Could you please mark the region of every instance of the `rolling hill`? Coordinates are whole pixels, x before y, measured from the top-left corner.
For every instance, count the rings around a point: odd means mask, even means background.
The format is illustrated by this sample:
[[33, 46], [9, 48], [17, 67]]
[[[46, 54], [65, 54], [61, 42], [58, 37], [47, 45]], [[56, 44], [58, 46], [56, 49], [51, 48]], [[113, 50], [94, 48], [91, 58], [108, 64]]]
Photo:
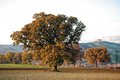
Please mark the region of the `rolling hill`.
[[[85, 49], [84, 50], [88, 48], [94, 47], [98, 47], [102, 46], [107, 48], [108, 52], [111, 56], [111, 63], [116, 63], [116, 59], [118, 64], [119, 62], [120, 64], [120, 44], [118, 43], [109, 42], [105, 41], [93, 41], [95, 42], [84, 43], [80, 43], [81, 48]], [[16, 46], [10, 45], [0, 45], [0, 53], [3, 54], [7, 53], [8, 52], [21, 52], [24, 50], [22, 48], [24, 47], [21, 45]]]
[[11, 45], [0, 45], [0, 54], [4, 54], [8, 52], [22, 52], [23, 50], [22, 45], [15, 46]]

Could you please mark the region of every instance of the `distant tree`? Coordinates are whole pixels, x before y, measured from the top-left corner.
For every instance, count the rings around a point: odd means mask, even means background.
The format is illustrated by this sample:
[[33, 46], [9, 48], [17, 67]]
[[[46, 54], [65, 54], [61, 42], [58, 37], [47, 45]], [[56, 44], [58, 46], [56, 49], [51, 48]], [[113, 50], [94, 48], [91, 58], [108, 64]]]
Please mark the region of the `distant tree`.
[[0, 54], [0, 63], [3, 63], [3, 56], [4, 55]]
[[[78, 42], [80, 39], [81, 35], [85, 28], [85, 25], [75, 17], [68, 17], [64, 15], [57, 15], [57, 16], [52, 14], [38, 13], [39, 14], [34, 14], [33, 18], [35, 19], [35, 20], [28, 24], [23, 27], [21, 31], [17, 31], [12, 34], [11, 37], [15, 42], [15, 44], [23, 43], [24, 47], [25, 50], [30, 51], [35, 51], [40, 53], [42, 60], [42, 62], [46, 65], [50, 65], [48, 66], [53, 67], [53, 70], [57, 71], [57, 66], [62, 64], [64, 60], [63, 58], [65, 55], [66, 54], [64, 50], [66, 45], [70, 45], [74, 43], [78, 44]], [[73, 28], [74, 27], [76, 28]]]
[[6, 63], [6, 60], [5, 55], [1, 54], [0, 55], [0, 63]]
[[109, 57], [108, 52], [106, 48], [104, 47], [96, 47], [94, 48], [90, 48], [86, 50], [84, 54], [84, 58], [89, 62], [87, 63], [94, 64], [95, 62], [96, 65], [96, 69], [97, 67], [98, 62], [99, 63], [108, 62], [110, 61], [110, 55]]
[[13, 60], [15, 53], [13, 52], [7, 52], [5, 55], [6, 60], [8, 63], [12, 63], [13, 61]]
[[30, 64], [32, 61], [32, 53], [30, 52], [23, 52], [22, 55], [22, 63], [25, 64]]
[[15, 52], [14, 58], [13, 62], [14, 60], [14, 63], [20, 64], [22, 61], [22, 53], [20, 52], [16, 53]]
[[22, 52], [22, 64], [27, 64], [27, 52]]

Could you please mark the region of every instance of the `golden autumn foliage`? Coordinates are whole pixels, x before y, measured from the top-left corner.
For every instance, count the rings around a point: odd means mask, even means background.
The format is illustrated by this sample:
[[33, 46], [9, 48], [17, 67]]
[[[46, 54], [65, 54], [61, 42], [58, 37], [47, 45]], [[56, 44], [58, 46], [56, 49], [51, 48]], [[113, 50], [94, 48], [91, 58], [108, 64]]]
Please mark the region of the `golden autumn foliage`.
[[6, 61], [10, 63], [12, 62], [15, 54], [14, 52], [9, 52], [5, 54]]
[[96, 64], [96, 68], [97, 67], [97, 63], [109, 62], [110, 60], [110, 55], [109, 57], [108, 52], [106, 48], [104, 47], [97, 47], [93, 48], [89, 48], [85, 51], [84, 56], [84, 57], [88, 62], [90, 64]]
[[31, 63], [32, 59], [32, 53], [30, 52], [23, 52], [22, 55], [22, 63], [24, 64]]
[[6, 60], [5, 55], [1, 54], [0, 55], [0, 63], [6, 63]]
[[41, 56], [43, 64], [46, 65], [50, 66], [51, 68], [54, 64], [54, 66], [59, 65], [61, 65], [63, 62], [63, 56], [65, 55], [64, 50], [64, 45], [61, 43], [60, 42], [58, 46], [58, 42], [56, 45], [49, 45], [45, 47], [42, 49], [41, 49], [40, 53], [41, 51]]
[[32, 60], [36, 61], [40, 60], [40, 54], [36, 52], [32, 52]]
[[[56, 65], [61, 65], [63, 63], [64, 59], [63, 60], [63, 55], [66, 55], [65, 51], [65, 47], [69, 44], [74, 44], [72, 43], [78, 44], [79, 41], [82, 33], [84, 30], [86, 26], [80, 21], [75, 17], [69, 16], [71, 17], [67, 17], [66, 15], [57, 14], [59, 15], [48, 14], [42, 13], [36, 13], [38, 14], [34, 14], [33, 18], [35, 19], [30, 23], [24, 26], [21, 30], [22, 31], [17, 31], [12, 33], [11, 37], [15, 44], [20, 44], [21, 42], [24, 46], [24, 49], [27, 51], [33, 51], [39, 53], [41, 57], [43, 64], [48, 65], [54, 67], [58, 66]], [[75, 29], [72, 27], [76, 26], [76, 28]]]
[[14, 61], [12, 62], [19, 64], [22, 62], [22, 52], [19, 52], [15, 53], [14, 57]]

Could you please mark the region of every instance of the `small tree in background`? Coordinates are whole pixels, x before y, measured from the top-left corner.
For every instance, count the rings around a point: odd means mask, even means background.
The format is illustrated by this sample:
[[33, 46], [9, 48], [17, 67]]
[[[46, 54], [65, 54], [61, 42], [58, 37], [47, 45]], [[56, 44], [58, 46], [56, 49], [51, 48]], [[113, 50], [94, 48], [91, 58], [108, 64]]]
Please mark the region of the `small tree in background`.
[[96, 64], [96, 69], [97, 67], [98, 62], [99, 63], [108, 62], [110, 61], [110, 55], [109, 57], [108, 52], [106, 48], [104, 47], [96, 47], [94, 48], [90, 48], [86, 50], [84, 54], [84, 58], [88, 61], [89, 64]]
[[5, 54], [6, 61], [9, 63], [12, 63], [13, 62], [15, 53], [13, 52], [9, 52]]
[[32, 60], [32, 53], [30, 52], [22, 52], [22, 63], [25, 64], [31, 64]]
[[[28, 51], [35, 51], [39, 53], [40, 53], [42, 61], [44, 64], [49, 66], [53, 68], [53, 70], [57, 71], [57, 66], [62, 64], [64, 60], [64, 58], [66, 54], [65, 50], [64, 50], [67, 45], [71, 45], [74, 43], [78, 44], [78, 42], [80, 39], [81, 35], [85, 28], [85, 25], [75, 17], [68, 17], [64, 15], [57, 15], [41, 13], [37, 13], [39, 14], [34, 14], [33, 18], [35, 19], [35, 20], [28, 24], [23, 27], [21, 31], [17, 31], [12, 34], [11, 37], [13, 41], [14, 39], [15, 44], [23, 43], [22, 44], [24, 45], [24, 49]], [[75, 29], [73, 28], [74, 26], [75, 28]]]
[[22, 52], [17, 52], [19, 53], [15, 53], [14, 58], [14, 63], [20, 64], [21, 62], [22, 64]]
[[27, 64], [27, 53], [26, 52], [22, 52], [22, 64]]
[[6, 60], [5, 55], [1, 54], [0, 55], [0, 63], [6, 63]]

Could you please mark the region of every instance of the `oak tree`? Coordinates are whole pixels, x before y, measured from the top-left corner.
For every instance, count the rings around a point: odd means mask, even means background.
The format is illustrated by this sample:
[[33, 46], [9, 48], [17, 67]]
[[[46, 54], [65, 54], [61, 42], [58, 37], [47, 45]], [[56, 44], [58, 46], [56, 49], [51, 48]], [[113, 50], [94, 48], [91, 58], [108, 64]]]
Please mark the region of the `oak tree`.
[[6, 60], [5, 55], [1, 54], [0, 55], [0, 63], [6, 63]]
[[19, 64], [22, 62], [22, 52], [17, 52], [18, 53], [15, 53], [14, 57], [13, 60], [14, 58], [13, 62]]
[[45, 65], [49, 65], [47, 66], [53, 67], [54, 70], [57, 70], [57, 66], [62, 64], [64, 60], [64, 58], [62, 58], [66, 55], [65, 48], [66, 46], [70, 44], [71, 45], [74, 43], [78, 44], [78, 42], [80, 39], [81, 35], [85, 28], [85, 25], [75, 17], [70, 16], [70, 17], [65, 16], [67, 15], [59, 15], [61, 14], [56, 15], [50, 14], [46, 14], [42, 12], [43, 13], [38, 13], [33, 15], [34, 20], [30, 23], [26, 25], [19, 31], [15, 31], [11, 36], [11, 37], [15, 44], [20, 44], [21, 42], [24, 46], [24, 49], [27, 51], [34, 51], [40, 53], [42, 61], [44, 64]]
[[96, 69], [97, 67], [98, 62], [99, 63], [108, 62], [110, 61], [110, 57], [108, 53], [107, 48], [103, 47], [97, 47], [93, 48], [89, 48], [85, 51], [84, 56], [84, 57], [88, 62], [90, 64], [96, 64]]
[[7, 52], [5, 55], [6, 60], [8, 63], [12, 63], [14, 59], [13, 60], [15, 53], [13, 52]]

